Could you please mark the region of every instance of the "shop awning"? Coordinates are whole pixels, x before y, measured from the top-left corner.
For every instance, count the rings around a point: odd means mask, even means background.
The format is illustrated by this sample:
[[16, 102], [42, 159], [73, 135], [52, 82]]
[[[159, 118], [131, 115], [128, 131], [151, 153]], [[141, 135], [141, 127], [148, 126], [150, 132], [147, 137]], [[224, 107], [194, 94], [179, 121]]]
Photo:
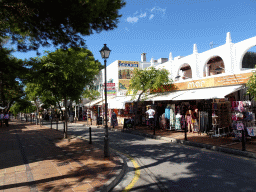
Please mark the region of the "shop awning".
[[[108, 108], [111, 109], [125, 109], [125, 103], [129, 103], [137, 101], [138, 97], [138, 95], [137, 95], [134, 100], [133, 97], [129, 95], [130, 96], [124, 96], [108, 97], [107, 103], [108, 101]], [[100, 102], [99, 101], [98, 105], [102, 105], [102, 102]], [[148, 98], [152, 97], [152, 95], [149, 95]], [[144, 96], [140, 97], [143, 98], [144, 98]], [[105, 99], [103, 102], [104, 103], [105, 103]]]
[[152, 95], [149, 99], [145, 100], [147, 101], [165, 101], [172, 100], [176, 97], [185, 93], [187, 91], [174, 91], [176, 92], [172, 92], [160, 93]]
[[239, 90], [245, 87], [243, 86], [245, 85], [235, 85], [233, 86], [217, 87], [211, 88], [195, 89], [191, 90], [183, 91], [184, 93], [172, 99], [175, 100], [200, 100], [209, 99], [226, 98], [224, 97]]
[[[118, 96], [114, 97], [108, 97], [108, 101], [107, 99], [108, 104], [108, 108], [111, 109], [125, 109], [125, 103], [130, 101], [132, 97], [130, 96]], [[101, 102], [97, 105], [102, 105], [102, 102]], [[104, 105], [105, 101], [104, 99], [103, 103]]]
[[99, 99], [96, 99], [90, 102], [85, 104], [84, 106], [87, 107], [91, 107], [97, 104], [102, 101], [102, 98], [97, 98]]
[[118, 96], [114, 98], [109, 100], [108, 103], [108, 108], [111, 109], [125, 109], [125, 103], [130, 99], [132, 98], [125, 96], [127, 97], [123, 96], [119, 97]]

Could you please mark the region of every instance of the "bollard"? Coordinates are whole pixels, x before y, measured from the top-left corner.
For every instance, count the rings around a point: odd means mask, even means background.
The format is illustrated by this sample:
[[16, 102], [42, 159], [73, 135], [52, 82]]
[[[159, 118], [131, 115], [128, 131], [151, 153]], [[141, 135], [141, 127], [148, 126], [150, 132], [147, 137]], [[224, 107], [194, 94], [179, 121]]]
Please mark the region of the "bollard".
[[52, 118], [51, 120], [51, 130], [52, 128]]
[[58, 120], [56, 120], [56, 130], [58, 130]]
[[184, 140], [187, 141], [187, 125], [185, 123], [185, 136]]
[[246, 151], [245, 142], [245, 132], [243, 128], [242, 133], [242, 151]]
[[92, 144], [92, 140], [91, 131], [91, 127], [89, 127], [89, 144]]
[[65, 133], [65, 122], [63, 122], [63, 133]]

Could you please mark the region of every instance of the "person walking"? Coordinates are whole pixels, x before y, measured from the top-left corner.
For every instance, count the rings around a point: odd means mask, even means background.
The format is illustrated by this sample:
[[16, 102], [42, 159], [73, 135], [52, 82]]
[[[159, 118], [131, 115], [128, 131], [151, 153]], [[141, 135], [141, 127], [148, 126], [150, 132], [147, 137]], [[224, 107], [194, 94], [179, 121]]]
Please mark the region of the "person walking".
[[155, 110], [151, 108], [153, 107], [149, 106], [149, 108], [146, 112], [147, 116], [148, 114], [149, 121], [149, 125], [152, 131], [154, 124], [154, 120]]
[[111, 117], [111, 124], [113, 127], [114, 128], [116, 126], [118, 126], [117, 117], [116, 113], [113, 111]]
[[4, 119], [4, 120], [6, 127], [10, 126], [8, 124], [9, 119], [9, 115], [8, 112], [5, 112]]

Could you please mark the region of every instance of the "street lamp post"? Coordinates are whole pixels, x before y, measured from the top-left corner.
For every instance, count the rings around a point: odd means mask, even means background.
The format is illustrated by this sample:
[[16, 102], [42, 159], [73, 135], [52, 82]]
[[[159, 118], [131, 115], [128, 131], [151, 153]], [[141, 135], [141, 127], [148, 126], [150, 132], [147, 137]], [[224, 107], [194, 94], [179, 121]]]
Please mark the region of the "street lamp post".
[[108, 107], [107, 98], [107, 86], [106, 69], [106, 59], [109, 58], [110, 53], [111, 51], [106, 45], [105, 43], [104, 46], [100, 51], [101, 55], [101, 56], [104, 60], [104, 65], [105, 71], [104, 69], [105, 83], [105, 128], [104, 145], [104, 157], [108, 157], [110, 156], [109, 153], [109, 142], [108, 133], [107, 116]]

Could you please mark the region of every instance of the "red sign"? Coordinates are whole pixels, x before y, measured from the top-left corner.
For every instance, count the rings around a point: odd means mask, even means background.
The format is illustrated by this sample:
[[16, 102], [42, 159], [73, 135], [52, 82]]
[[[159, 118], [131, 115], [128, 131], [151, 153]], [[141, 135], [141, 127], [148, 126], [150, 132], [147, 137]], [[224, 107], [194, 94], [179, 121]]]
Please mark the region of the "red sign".
[[[115, 83], [107, 83], [107, 95], [111, 96], [112, 94], [112, 96], [117, 94], [116, 93]], [[105, 82], [104, 84], [104, 90], [105, 88]]]

